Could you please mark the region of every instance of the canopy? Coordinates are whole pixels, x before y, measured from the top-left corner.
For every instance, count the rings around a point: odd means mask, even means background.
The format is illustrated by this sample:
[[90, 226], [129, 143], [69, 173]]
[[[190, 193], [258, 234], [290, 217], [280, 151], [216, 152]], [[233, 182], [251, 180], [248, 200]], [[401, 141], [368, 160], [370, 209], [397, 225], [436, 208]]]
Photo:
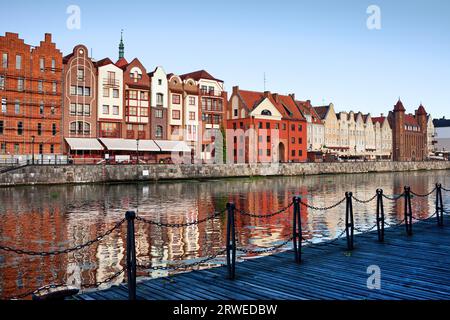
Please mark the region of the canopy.
[[157, 146], [153, 140], [140, 140], [138, 141], [134, 139], [122, 139], [104, 138], [100, 138], [100, 141], [105, 145], [108, 150], [114, 151], [148, 151], [159, 152], [161, 149]]
[[66, 138], [65, 139], [69, 146], [71, 150], [78, 151], [78, 150], [97, 151], [101, 151], [105, 149], [103, 147], [96, 138]]
[[162, 152], [184, 152], [189, 153], [191, 152], [191, 148], [183, 141], [177, 141], [159, 140], [155, 140], [155, 142], [160, 148]]

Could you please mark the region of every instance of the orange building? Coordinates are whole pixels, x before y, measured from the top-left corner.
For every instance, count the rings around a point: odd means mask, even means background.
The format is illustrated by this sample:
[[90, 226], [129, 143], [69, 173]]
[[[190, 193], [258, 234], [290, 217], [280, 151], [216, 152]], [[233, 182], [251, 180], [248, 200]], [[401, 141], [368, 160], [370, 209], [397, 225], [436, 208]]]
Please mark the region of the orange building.
[[0, 38], [0, 93], [2, 105], [0, 112], [0, 154], [20, 155], [39, 154], [62, 154], [62, 132], [61, 127], [62, 111], [62, 85], [62, 54], [52, 42], [52, 34], [45, 34], [45, 40], [41, 41], [39, 46], [26, 45], [17, 33], [7, 33]]
[[227, 159], [234, 159], [234, 162], [307, 162], [307, 121], [296, 104], [293, 96], [274, 94], [267, 92], [258, 92], [241, 90], [236, 85], [228, 103], [227, 120]]

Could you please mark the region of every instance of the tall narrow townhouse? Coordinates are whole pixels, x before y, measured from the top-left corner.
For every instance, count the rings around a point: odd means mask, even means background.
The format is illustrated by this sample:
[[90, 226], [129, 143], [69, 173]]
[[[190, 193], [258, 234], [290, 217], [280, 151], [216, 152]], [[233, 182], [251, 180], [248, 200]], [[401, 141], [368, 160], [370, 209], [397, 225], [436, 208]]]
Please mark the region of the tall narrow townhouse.
[[14, 33], [8, 33], [0, 37], [0, 93], [2, 106], [0, 112], [0, 154], [12, 155], [49, 154], [62, 154], [62, 149], [62, 54], [53, 42], [51, 34], [45, 34], [45, 39], [37, 46], [28, 45]]
[[123, 70], [113, 63], [108, 57], [97, 62], [96, 64], [98, 71], [98, 101], [97, 105], [98, 129], [98, 137], [103, 138], [123, 138], [122, 132], [123, 128], [124, 111], [123, 108]]
[[314, 109], [324, 124], [325, 133], [325, 137], [324, 150], [327, 153], [331, 153], [336, 154], [340, 149], [339, 122], [335, 112], [334, 106], [331, 102], [331, 104], [327, 106], [322, 106], [314, 107]]
[[[302, 113], [306, 119], [307, 123], [307, 151], [313, 153], [318, 153], [322, 152], [325, 144], [325, 129], [324, 124], [321, 119], [312, 106], [310, 100], [302, 101], [294, 100]], [[295, 99], [295, 96], [292, 97]]]
[[150, 81], [150, 120], [151, 124], [150, 139], [159, 140], [167, 140], [168, 136], [168, 97], [169, 93], [168, 86], [167, 74], [161, 66], [158, 66], [154, 71], [148, 74]]
[[200, 99], [199, 94], [199, 88], [196, 83], [194, 79], [188, 77], [183, 80], [184, 94], [184, 105], [183, 109], [184, 113], [184, 140], [192, 150], [196, 150], [198, 144], [201, 140], [199, 134], [200, 115], [199, 104]]
[[338, 133], [338, 139], [336, 147], [337, 152], [340, 157], [347, 157], [349, 154], [350, 147], [349, 142], [349, 131], [351, 127], [349, 125], [349, 114], [346, 112], [340, 112], [336, 114], [336, 116], [339, 124]]
[[211, 160], [215, 158], [215, 138], [224, 127], [225, 129], [225, 112], [227, 104], [227, 93], [224, 89], [224, 82], [221, 80], [214, 77], [205, 70], [200, 70], [190, 73], [184, 74], [180, 76], [183, 81], [191, 79], [196, 82], [199, 89], [199, 112], [201, 115], [201, 119], [199, 125], [199, 133], [201, 141], [201, 151], [196, 150], [196, 154], [199, 154], [202, 160]]
[[371, 115], [369, 115], [371, 113], [363, 115], [363, 116], [365, 132], [365, 153], [364, 155], [365, 159], [376, 159], [376, 151], [375, 130]]
[[183, 82], [179, 76], [172, 74], [167, 74], [168, 84], [169, 97], [168, 120], [168, 139], [176, 141], [183, 140], [184, 136], [183, 131], [183, 125], [185, 121], [185, 114], [183, 111], [184, 102], [185, 102]]
[[380, 117], [373, 117], [372, 120], [374, 124], [375, 137], [376, 157], [383, 160], [392, 160], [392, 130], [388, 118], [383, 115], [382, 113]]
[[124, 100], [124, 125], [122, 131], [122, 137], [126, 139], [137, 139], [141, 140], [150, 139], [151, 126], [150, 119], [150, 79], [145, 68], [141, 62], [136, 58], [129, 63], [123, 57], [115, 64], [123, 70]]
[[[64, 138], [97, 138], [97, 69], [94, 63], [88, 54], [88, 49], [83, 45], [76, 45], [71, 53], [63, 58], [63, 99], [64, 103], [63, 120], [63, 132]], [[67, 152], [67, 145], [65, 145], [65, 152]]]

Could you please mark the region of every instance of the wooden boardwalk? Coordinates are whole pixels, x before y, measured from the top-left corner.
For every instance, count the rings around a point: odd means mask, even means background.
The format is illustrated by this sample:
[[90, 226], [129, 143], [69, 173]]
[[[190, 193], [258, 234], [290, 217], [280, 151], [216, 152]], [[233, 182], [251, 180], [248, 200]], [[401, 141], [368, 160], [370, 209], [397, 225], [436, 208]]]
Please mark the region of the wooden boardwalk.
[[[318, 246], [304, 246], [303, 251], [303, 261], [301, 265], [295, 265], [293, 253], [288, 251], [256, 259], [250, 259], [236, 265], [236, 280], [227, 280], [227, 267], [221, 267], [184, 273], [165, 278], [154, 279], [138, 282], [137, 289], [137, 298], [148, 300], [293, 300], [316, 299], [346, 300], [387, 299], [391, 300], [418, 299], [450, 299], [450, 222], [446, 214], [446, 226], [438, 228], [435, 218], [424, 222], [419, 222], [413, 225], [413, 237], [406, 236], [404, 226], [394, 227], [386, 230], [385, 243], [378, 243], [376, 231], [355, 236], [355, 249], [351, 252], [347, 252], [345, 238], [334, 243]], [[123, 284], [106, 290], [82, 294], [74, 298], [83, 300], [108, 300], [127, 299], [127, 286]], [[381, 290], [367, 288], [367, 268], [372, 265], [378, 265], [381, 270]]]

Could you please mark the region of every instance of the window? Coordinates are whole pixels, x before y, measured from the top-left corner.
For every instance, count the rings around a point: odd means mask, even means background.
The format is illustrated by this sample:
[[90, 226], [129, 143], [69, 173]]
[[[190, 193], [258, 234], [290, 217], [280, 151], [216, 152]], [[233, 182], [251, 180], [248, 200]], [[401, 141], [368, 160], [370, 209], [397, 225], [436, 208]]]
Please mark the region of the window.
[[162, 80], [160, 79], [158, 79], [158, 85], [162, 85]]
[[74, 96], [75, 94], [76, 96], [76, 86], [71, 86], [70, 89], [70, 95]]
[[298, 138], [298, 143], [301, 144], [303, 143], [302, 138]]
[[2, 98], [2, 113], [7, 113], [7, 100], [6, 98]]
[[40, 58], [39, 62], [40, 68], [40, 72], [44, 72], [45, 70], [45, 60], [44, 58]]
[[129, 107], [129, 115], [132, 116], [136, 116], [137, 114], [137, 108], [135, 107]]
[[119, 115], [119, 106], [113, 106], [113, 115]]
[[91, 112], [91, 108], [89, 104], [85, 104], [84, 107], [84, 115], [86, 116], [90, 116]]
[[294, 156], [295, 158], [295, 150], [292, 150], [291, 154], [293, 158]]
[[285, 123], [283, 123], [282, 130], [286, 130], [287, 127]]
[[298, 125], [298, 129], [301, 133], [302, 132], [302, 128], [303, 128], [301, 124]]
[[2, 58], [2, 66], [4, 69], [8, 68], [8, 55], [7, 53], [3, 53]]
[[6, 152], [6, 143], [3, 143], [2, 141], [1, 146], [0, 153], [3, 154], [7, 153]]
[[76, 115], [76, 105], [75, 103], [71, 103], [70, 106], [70, 107], [69, 111], [70, 115]]
[[78, 81], [83, 81], [84, 79], [84, 69], [78, 69], [77, 72], [77, 77]]
[[271, 149], [267, 149], [267, 156], [271, 156]]
[[156, 138], [162, 138], [163, 136], [163, 127], [158, 125], [157, 127], [156, 125]]
[[180, 118], [180, 111], [178, 110], [172, 110], [172, 118], [176, 120], [179, 120]]
[[140, 116], [145, 117], [149, 116], [148, 115], [148, 108], [140, 108]]
[[269, 122], [267, 122], [266, 125], [266, 129], [270, 129], [270, 127], [271, 127]]
[[40, 103], [39, 109], [40, 107], [39, 111], [40, 115], [43, 115], [44, 113], [44, 103], [42, 100]]
[[215, 91], [213, 86], [209, 86], [209, 91], [208, 89], [209, 93], [209, 94], [214, 95], [214, 91]]
[[234, 117], [237, 117], [238, 115], [238, 109], [234, 109]]
[[85, 87], [84, 90], [84, 95], [89, 97], [91, 94], [91, 88], [89, 87]]
[[78, 104], [77, 107], [77, 115], [78, 115], [82, 116], [83, 114], [83, 110], [84, 112], [83, 108], [83, 104]]
[[109, 97], [109, 90], [110, 92], [109, 88], [103, 88], [103, 97]]
[[291, 126], [291, 131], [295, 131], [295, 126], [293, 123]]
[[207, 92], [207, 86], [203, 85], [201, 87], [201, 92], [204, 94], [208, 93]]
[[194, 112], [189, 112], [189, 120], [196, 120], [196, 113]]
[[16, 68], [17, 70], [21, 70], [22, 66], [22, 56], [20, 55], [16, 55]]
[[43, 93], [43, 80], [38, 80], [38, 91], [39, 93]]
[[18, 154], [20, 149], [20, 145], [16, 143], [15, 145], [14, 143], [14, 153], [17, 154]]
[[4, 90], [5, 88], [5, 76], [1, 75], [0, 76], [0, 90]]
[[19, 100], [15, 100], [15, 113], [16, 115], [20, 114], [20, 102]]
[[52, 86], [52, 90], [53, 94], [56, 94], [57, 92], [57, 85], [56, 81], [53, 81]]
[[291, 139], [291, 143], [294, 144], [295, 144], [295, 139], [293, 136]]
[[263, 110], [261, 113], [261, 115], [268, 116], [272, 116], [272, 114], [270, 110]]
[[156, 98], [157, 96], [157, 104], [158, 106], [163, 105], [163, 99], [164, 95], [161, 93], [157, 93]]
[[300, 150], [299, 149], [298, 154], [300, 157], [303, 156], [303, 152], [304, 151]]
[[103, 105], [102, 109], [102, 113], [105, 115], [108, 115], [109, 113], [109, 105]]
[[119, 98], [119, 89], [113, 89], [113, 98]]
[[83, 87], [82, 86], [78, 86], [77, 89], [77, 95], [79, 96], [83, 96]]
[[2, 135], [4, 131], [4, 122], [2, 119], [0, 122], [0, 135]]
[[55, 123], [53, 123], [52, 126], [52, 135], [55, 136], [57, 132], [57, 127]]
[[24, 79], [22, 78], [18, 78], [17, 89], [20, 93], [21, 92], [24, 90]]
[[172, 103], [175, 104], [180, 104], [181, 96], [177, 94], [173, 95], [172, 96]]
[[140, 94], [140, 99], [143, 100], [148, 100], [148, 92], [144, 91], [141, 91]]
[[40, 123], [38, 123], [37, 128], [37, 132], [38, 136], [41, 136], [42, 134], [42, 124]]
[[39, 146], [39, 154], [43, 154], [44, 151], [44, 147], [42, 143], [40, 143]]
[[127, 130], [129, 131], [133, 131], [133, 124], [127, 124]]
[[163, 118], [163, 110], [155, 110], [155, 118]]
[[50, 153], [53, 154], [54, 152], [54, 146], [52, 143], [50, 146]]
[[51, 68], [52, 73], [55, 73], [56, 67], [56, 60], [53, 58], [52, 57]]
[[189, 97], [189, 105], [194, 106], [196, 103], [196, 98], [194, 97]]
[[23, 122], [18, 122], [17, 129], [17, 135], [23, 135]]

